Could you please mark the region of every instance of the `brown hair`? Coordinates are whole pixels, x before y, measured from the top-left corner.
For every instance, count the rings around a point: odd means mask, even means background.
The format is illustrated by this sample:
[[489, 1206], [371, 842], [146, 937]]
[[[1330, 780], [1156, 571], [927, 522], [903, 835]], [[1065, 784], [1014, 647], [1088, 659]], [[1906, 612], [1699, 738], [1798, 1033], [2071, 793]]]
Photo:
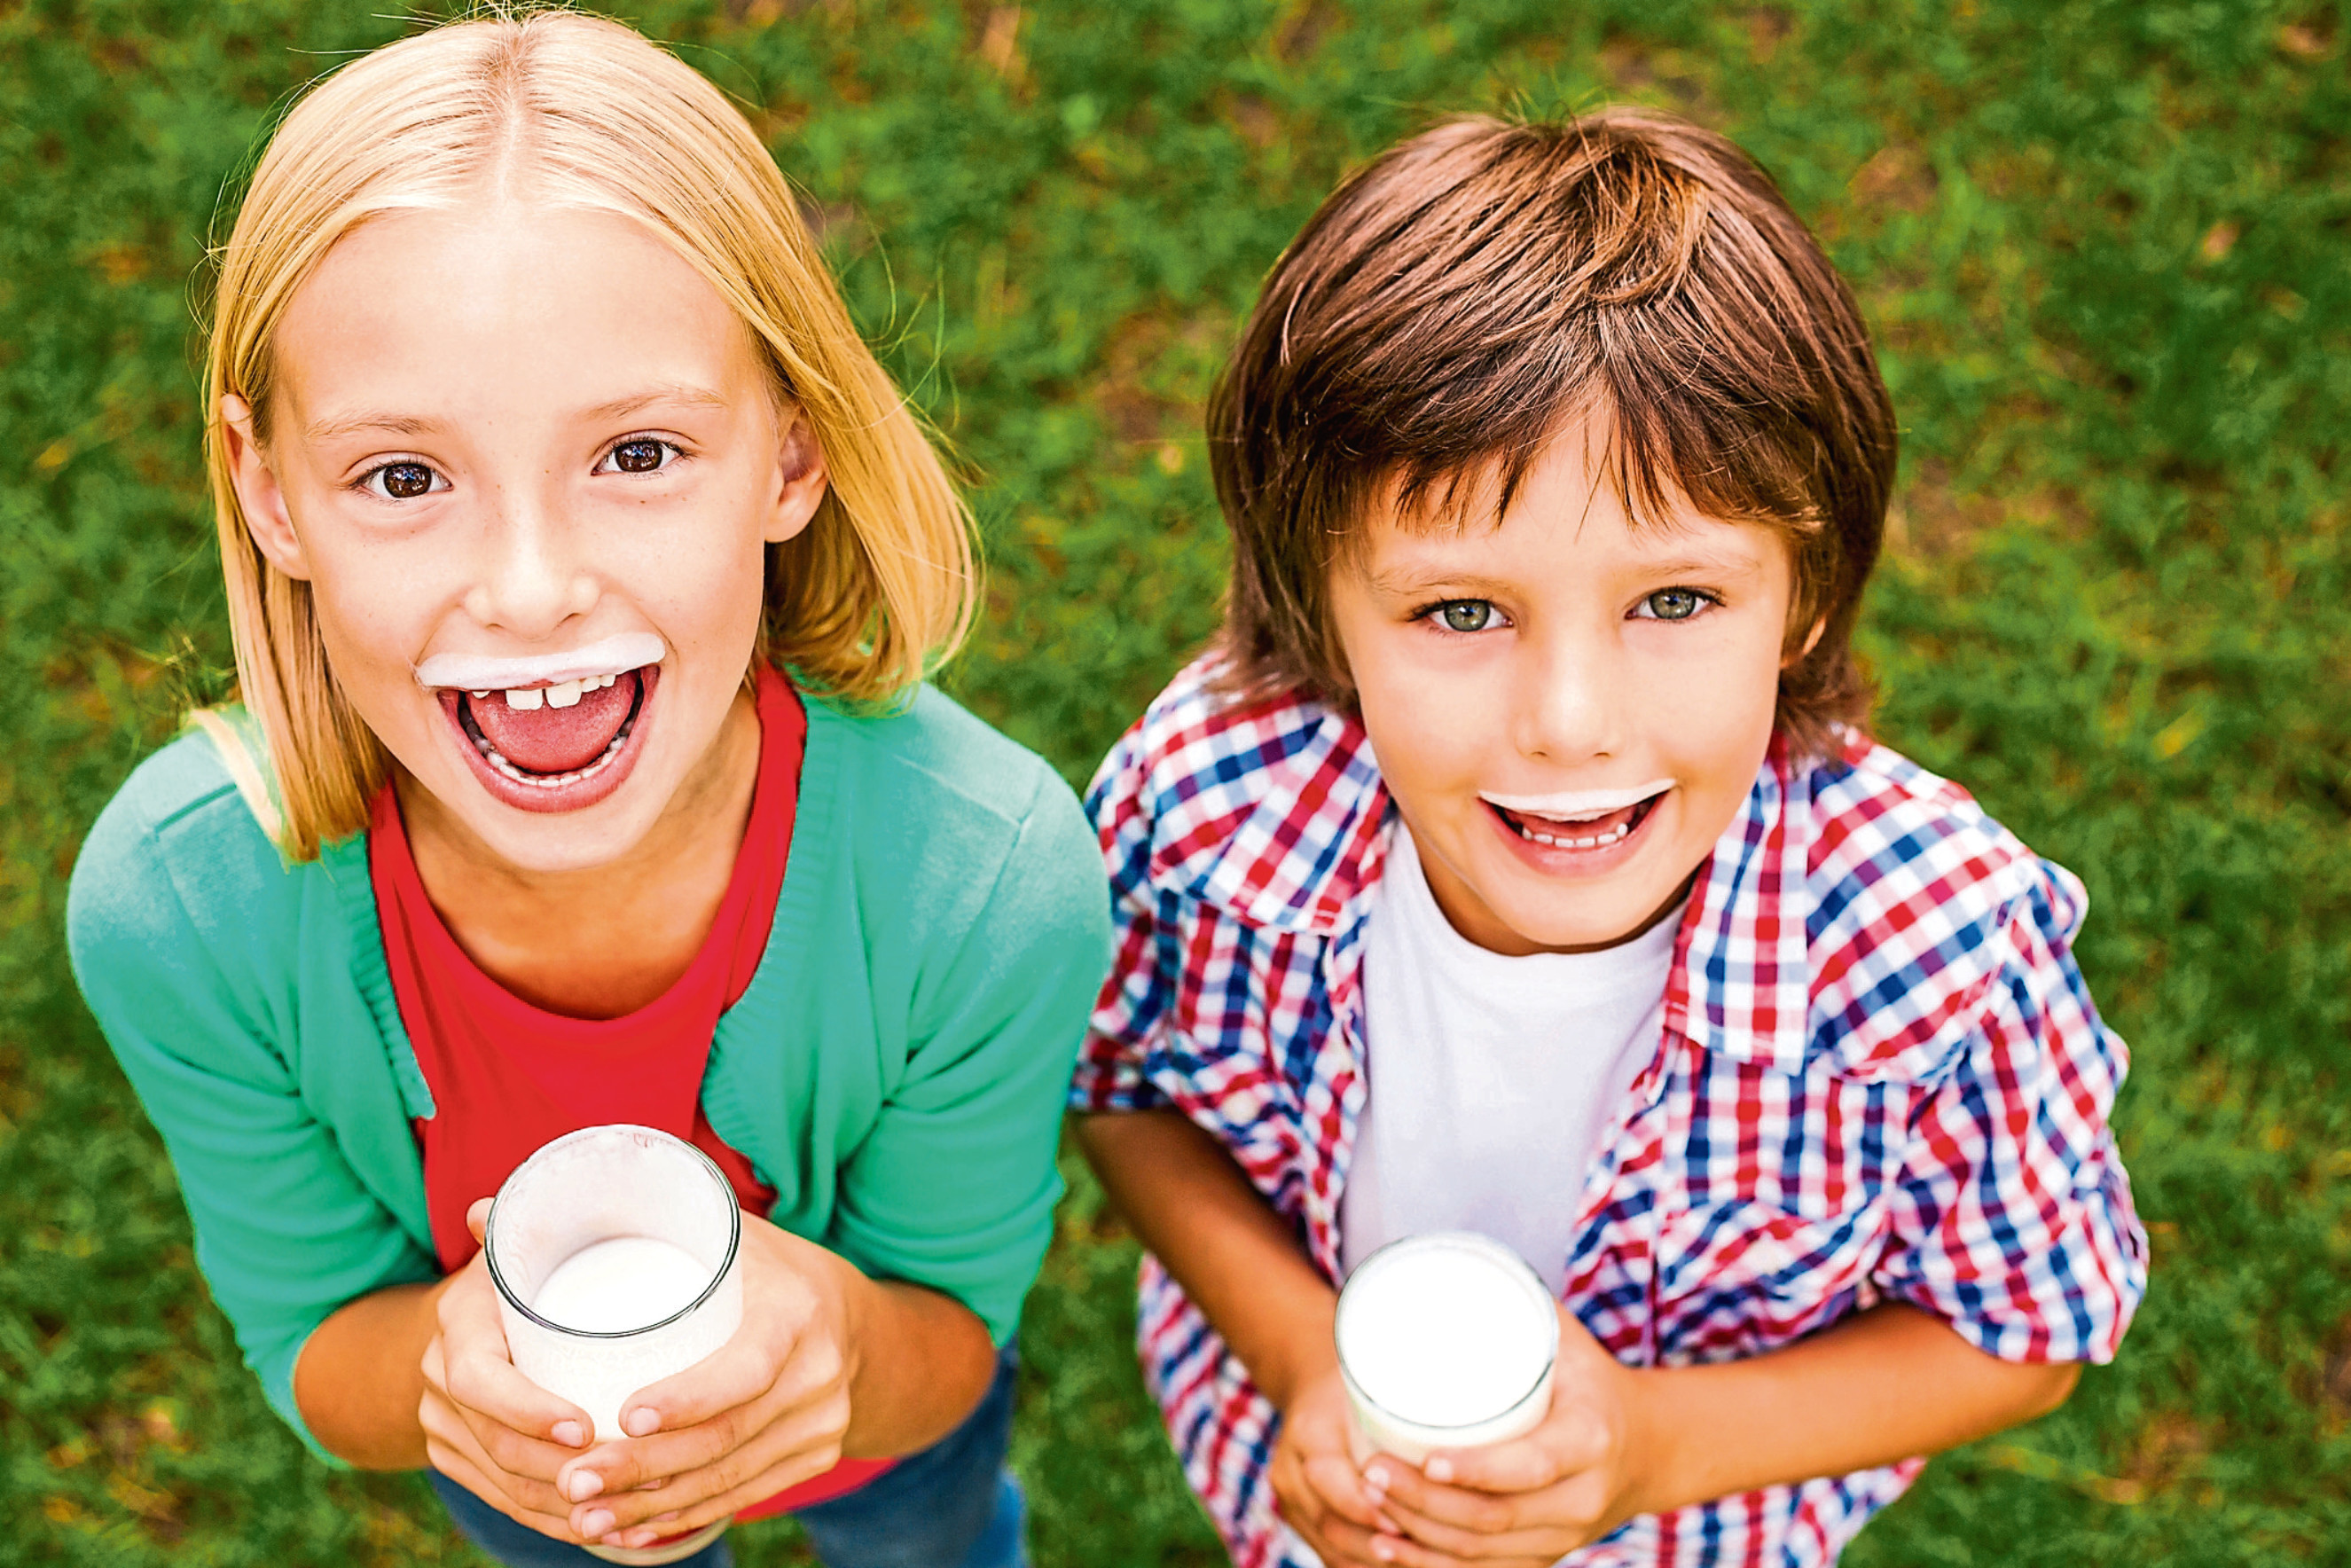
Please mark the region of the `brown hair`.
[[1677, 494], [1708, 517], [1770, 523], [1790, 538], [1796, 578], [1776, 722], [1801, 753], [1833, 751], [1836, 727], [1865, 718], [1871, 692], [1850, 651], [1850, 633], [1880, 542], [1897, 447], [1892, 411], [1853, 296], [1766, 173], [1728, 140], [1662, 112], [1614, 108], [1564, 122], [1516, 124], [1481, 117], [1447, 120], [1389, 150], [1339, 186], [1278, 262], [1208, 405], [1211, 466], [1237, 555], [1221, 640], [1230, 685], [1253, 696], [1291, 691], [1351, 702], [1353, 691], [1328, 622], [1326, 577], [1371, 503], [1391, 490], [1405, 515], [1431, 507], [1460, 517], [1472, 495], [1494, 495], [1498, 519], [1550, 437], [1575, 415], [1603, 411], [1614, 427], [1604, 466], [1635, 518], [1661, 517]]

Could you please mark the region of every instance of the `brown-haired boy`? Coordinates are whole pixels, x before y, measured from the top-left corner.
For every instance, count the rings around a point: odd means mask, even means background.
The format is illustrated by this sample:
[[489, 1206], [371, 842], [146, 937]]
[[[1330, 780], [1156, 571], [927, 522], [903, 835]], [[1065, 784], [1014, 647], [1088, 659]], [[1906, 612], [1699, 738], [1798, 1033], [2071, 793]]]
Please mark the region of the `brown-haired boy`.
[[[1191, 1477], [1243, 1568], [1279, 1563], [1823, 1563], [1939, 1449], [2053, 1408], [2085, 1362], [2111, 1358], [2145, 1286], [2145, 1248], [2106, 1122], [2126, 1049], [2099, 1021], [2070, 953], [2085, 894], [1947, 783], [1862, 736], [1867, 694], [1847, 645], [1896, 466], [1894, 419], [1852, 297], [1765, 174], [1727, 141], [1664, 115], [1615, 110], [1558, 125], [1448, 122], [1390, 150], [1331, 196], [1276, 267], [1210, 409], [1211, 453], [1237, 558], [1224, 637], [1161, 695], [1103, 764], [1089, 801], [1111, 867], [1122, 940], [1073, 1091], [1085, 1151], [1147, 1246], [1140, 1333], [1146, 1372]], [[1441, 1228], [1488, 1231], [1523, 1253], [1561, 1298], [1561, 1370], [1548, 1419], [1526, 1438], [1404, 1463], [1351, 1460], [1331, 1326], [1336, 1281], [1384, 1240]]]

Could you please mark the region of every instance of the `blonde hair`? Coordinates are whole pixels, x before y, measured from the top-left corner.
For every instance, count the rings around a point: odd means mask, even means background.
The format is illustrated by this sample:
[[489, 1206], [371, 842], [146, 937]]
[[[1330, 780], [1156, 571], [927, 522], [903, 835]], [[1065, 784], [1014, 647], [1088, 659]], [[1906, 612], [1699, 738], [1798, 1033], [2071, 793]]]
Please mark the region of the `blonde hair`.
[[241, 693], [264, 737], [283, 810], [278, 847], [295, 862], [364, 827], [369, 802], [388, 776], [389, 757], [339, 688], [317, 629], [309, 584], [276, 570], [256, 548], [231, 480], [220, 412], [226, 393], [246, 400], [265, 444], [275, 373], [273, 336], [287, 305], [334, 243], [359, 225], [388, 212], [455, 207], [483, 189], [522, 181], [533, 195], [643, 222], [706, 279], [747, 325], [786, 401], [806, 413], [829, 464], [831, 492], [810, 525], [790, 542], [768, 548], [759, 656], [789, 667], [817, 693], [854, 703], [887, 702], [918, 682], [960, 642], [976, 611], [977, 578], [970, 513], [919, 422], [854, 328], [783, 176], [739, 111], [694, 69], [624, 26], [568, 10], [507, 8], [406, 38], [361, 57], [317, 86], [285, 119], [257, 166], [219, 266], [206, 372], [207, 450]]

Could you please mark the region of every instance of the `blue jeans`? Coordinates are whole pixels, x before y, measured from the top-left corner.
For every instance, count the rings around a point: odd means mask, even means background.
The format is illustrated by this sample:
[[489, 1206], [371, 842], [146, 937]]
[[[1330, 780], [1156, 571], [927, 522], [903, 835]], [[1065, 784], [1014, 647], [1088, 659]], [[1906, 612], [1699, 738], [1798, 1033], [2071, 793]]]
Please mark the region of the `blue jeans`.
[[[1024, 1543], [1025, 1505], [1019, 1485], [1003, 1468], [1013, 1408], [1016, 1354], [1009, 1346], [1000, 1353], [994, 1381], [977, 1407], [956, 1429], [935, 1446], [905, 1458], [861, 1489], [795, 1512], [820, 1561], [830, 1568], [1029, 1568]], [[511, 1520], [439, 1472], [428, 1471], [429, 1479], [461, 1531], [482, 1552], [507, 1568], [604, 1568], [597, 1558]], [[731, 1568], [731, 1555], [724, 1538], [676, 1568]]]

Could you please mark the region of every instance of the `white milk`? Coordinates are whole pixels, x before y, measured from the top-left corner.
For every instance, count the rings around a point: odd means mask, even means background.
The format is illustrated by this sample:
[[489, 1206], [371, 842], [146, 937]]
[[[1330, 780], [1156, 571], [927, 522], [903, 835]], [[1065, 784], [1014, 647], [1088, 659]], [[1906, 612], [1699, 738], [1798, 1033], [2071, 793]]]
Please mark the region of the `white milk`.
[[1499, 1242], [1468, 1232], [1441, 1232], [1405, 1239], [1382, 1249], [1358, 1267], [1343, 1291], [1336, 1317], [1337, 1351], [1357, 1424], [1359, 1458], [1379, 1450], [1417, 1464], [1434, 1448], [1475, 1447], [1515, 1437], [1537, 1426], [1547, 1412], [1558, 1341], [1557, 1310], [1534, 1271]]
[[654, 1238], [629, 1236], [598, 1241], [571, 1255], [550, 1273], [531, 1301], [533, 1312], [555, 1325], [580, 1333], [626, 1333], [661, 1322], [691, 1304], [711, 1282], [712, 1270], [680, 1247]]

